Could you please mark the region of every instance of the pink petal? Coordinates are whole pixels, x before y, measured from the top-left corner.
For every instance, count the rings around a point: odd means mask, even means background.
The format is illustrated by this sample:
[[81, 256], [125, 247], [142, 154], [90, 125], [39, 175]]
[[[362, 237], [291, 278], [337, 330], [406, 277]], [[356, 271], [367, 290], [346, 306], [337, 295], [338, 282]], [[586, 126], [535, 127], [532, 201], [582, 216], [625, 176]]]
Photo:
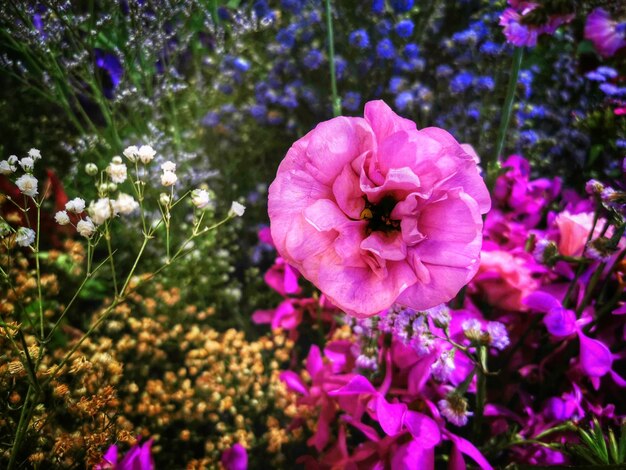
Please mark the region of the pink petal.
[[523, 304], [531, 309], [536, 310], [540, 312], [547, 312], [553, 309], [562, 307], [560, 302], [553, 296], [545, 292], [535, 291], [523, 299]]
[[370, 125], [379, 143], [383, 141], [389, 136], [399, 131], [406, 130], [416, 130], [416, 126], [414, 122], [404, 118], [402, 118], [392, 111], [390, 107], [381, 99], [376, 101], [371, 101], [365, 104], [364, 111], [365, 118]]
[[284, 382], [287, 386], [290, 389], [305, 396], [309, 396], [309, 391], [307, 387], [296, 373], [292, 371], [284, 371], [280, 373], [280, 380]]
[[401, 430], [404, 416], [407, 409], [406, 403], [388, 403], [383, 396], [379, 395], [376, 400], [376, 417], [381, 427], [386, 434], [390, 436], [395, 436]]
[[323, 361], [319, 347], [317, 345], [313, 345], [310, 349], [307, 357], [306, 364], [306, 368], [310, 376], [314, 379], [319, 372], [323, 369]]
[[611, 370], [612, 363], [613, 359], [610, 351], [602, 342], [588, 337], [579, 330], [578, 334], [580, 342], [580, 359], [581, 367], [585, 374], [591, 377], [601, 377]]
[[334, 396], [352, 395], [369, 394], [376, 394], [377, 392], [373, 385], [369, 381], [368, 379], [362, 376], [358, 375], [351, 379], [347, 384], [340, 388], [329, 393], [329, 395]]
[[544, 317], [543, 320], [549, 333], [558, 337], [565, 337], [575, 333], [577, 329], [576, 322], [576, 314], [571, 310], [560, 307], [551, 309]]
[[365, 207], [365, 201], [360, 187], [359, 178], [350, 165], [346, 165], [334, 182], [332, 188], [335, 199], [340, 209], [349, 217], [353, 219], [360, 219], [360, 215]]
[[435, 466], [435, 456], [434, 449], [430, 448], [426, 448], [422, 446], [420, 441], [416, 440], [411, 440], [408, 442], [398, 447], [396, 451], [391, 453], [391, 469], [414, 470], [434, 470]]
[[493, 470], [493, 468], [478, 449], [470, 442], [461, 437], [448, 432], [447, 434], [450, 439], [460, 452], [472, 458], [479, 466], [483, 470]]
[[399, 261], [405, 259], [406, 255], [406, 246], [403, 241], [401, 234], [398, 232], [388, 234], [381, 232], [372, 232], [370, 236], [363, 240], [360, 245], [361, 249], [369, 251], [386, 260]]
[[441, 435], [437, 423], [431, 418], [421, 413], [409, 410], [405, 413], [403, 423], [411, 434], [419, 443], [422, 448], [430, 448], [436, 446], [441, 440]]

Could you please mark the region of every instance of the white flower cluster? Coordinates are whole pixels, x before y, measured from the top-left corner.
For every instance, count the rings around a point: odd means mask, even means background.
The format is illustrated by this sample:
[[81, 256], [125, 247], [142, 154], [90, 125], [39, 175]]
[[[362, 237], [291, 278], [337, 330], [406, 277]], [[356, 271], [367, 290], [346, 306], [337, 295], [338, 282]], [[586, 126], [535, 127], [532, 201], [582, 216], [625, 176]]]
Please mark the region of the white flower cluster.
[[[20, 159], [15, 155], [8, 156], [8, 159], [0, 161], [0, 174], [7, 176], [13, 175], [20, 167], [24, 173], [15, 180], [15, 184], [18, 188], [21, 194], [27, 197], [34, 198], [39, 195], [38, 188], [38, 179], [32, 174], [36, 162], [42, 158], [41, 152], [35, 148], [31, 148], [26, 156]], [[30, 228], [24, 227], [19, 227], [15, 233], [15, 241], [19, 246], [26, 247], [30, 246], [35, 242], [36, 236], [36, 232]], [[6, 226], [7, 230], [2, 230], [2, 236], [12, 232], [8, 225]]]

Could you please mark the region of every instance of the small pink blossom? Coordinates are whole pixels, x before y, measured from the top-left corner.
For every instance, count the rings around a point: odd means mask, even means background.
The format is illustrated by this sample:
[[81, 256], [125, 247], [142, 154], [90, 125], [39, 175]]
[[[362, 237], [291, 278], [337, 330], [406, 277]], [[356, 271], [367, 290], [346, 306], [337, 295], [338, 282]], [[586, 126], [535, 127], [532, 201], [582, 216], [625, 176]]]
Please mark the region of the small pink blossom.
[[[590, 232], [592, 230], [594, 217], [593, 213], [585, 212], [573, 214], [568, 211], [563, 211], [555, 218], [555, 223], [559, 230], [560, 237], [558, 245], [559, 251], [562, 255], [571, 256], [581, 256], [582, 254]], [[601, 218], [596, 224], [594, 234], [599, 235], [605, 220]]]
[[473, 157], [447, 132], [436, 127], [417, 130], [413, 122], [399, 117], [383, 101], [373, 101], [365, 105], [365, 118], [339, 117], [322, 123], [294, 144], [285, 157], [269, 190], [269, 211], [272, 237], [281, 256], [321, 290], [334, 303], [348, 313], [358, 317], [368, 317], [388, 308], [395, 302], [417, 309], [426, 309], [450, 300], [474, 275], [478, 269], [482, 235], [482, 215], [490, 209], [490, 198]]

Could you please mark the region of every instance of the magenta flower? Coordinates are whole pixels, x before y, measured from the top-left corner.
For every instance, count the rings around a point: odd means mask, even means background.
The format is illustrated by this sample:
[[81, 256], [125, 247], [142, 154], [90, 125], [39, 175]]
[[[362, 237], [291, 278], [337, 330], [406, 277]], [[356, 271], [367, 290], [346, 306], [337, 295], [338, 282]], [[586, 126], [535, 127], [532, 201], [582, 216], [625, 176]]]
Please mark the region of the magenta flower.
[[526, 1], [514, 0], [508, 0], [512, 8], [507, 8], [500, 17], [500, 25], [503, 26], [503, 32], [508, 42], [518, 47], [525, 46], [535, 47], [539, 35], [544, 34], [553, 34], [560, 25], [570, 22], [574, 18], [574, 14], [564, 15], [550, 15], [548, 19], [547, 23], [539, 25], [523, 23], [524, 17], [537, 8], [541, 7], [539, 3]]
[[118, 462], [118, 450], [116, 445], [111, 445], [103, 456], [102, 462], [94, 467], [94, 470], [154, 470], [154, 462], [151, 454], [152, 438], [143, 444], [138, 443], [131, 447], [122, 460]]
[[610, 13], [601, 8], [597, 8], [588, 15], [585, 27], [585, 38], [590, 40], [594, 45], [599, 54], [606, 58], [612, 56], [620, 49], [626, 47], [626, 23], [619, 23], [611, 18]]
[[235, 443], [231, 448], [225, 451], [222, 455], [221, 462], [226, 470], [247, 470], [248, 466], [248, 457], [246, 449], [239, 443]]
[[447, 132], [438, 128], [428, 128], [418, 131], [414, 123], [398, 116], [382, 101], [373, 101], [365, 105], [365, 118], [339, 117], [322, 123], [294, 144], [279, 167], [276, 178], [269, 189], [269, 211], [272, 237], [281, 256], [321, 290], [335, 304], [348, 313], [358, 317], [375, 315], [396, 302], [417, 309], [426, 309], [450, 300], [475, 275], [479, 263], [483, 214], [490, 209], [490, 198], [473, 157]]

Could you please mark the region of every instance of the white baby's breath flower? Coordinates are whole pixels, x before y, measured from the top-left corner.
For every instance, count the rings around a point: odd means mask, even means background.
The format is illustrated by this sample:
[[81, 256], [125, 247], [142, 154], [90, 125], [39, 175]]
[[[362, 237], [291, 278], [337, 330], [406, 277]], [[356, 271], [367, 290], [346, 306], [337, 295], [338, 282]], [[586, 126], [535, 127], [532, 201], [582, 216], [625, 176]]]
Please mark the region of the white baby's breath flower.
[[41, 151], [35, 148], [31, 148], [28, 152], [28, 156], [36, 160], [41, 158]]
[[153, 160], [156, 153], [156, 152], [151, 146], [147, 145], [143, 145], [138, 149], [137, 154], [137, 156], [142, 163], [147, 164]]
[[35, 240], [35, 231], [29, 228], [24, 227], [20, 227], [17, 231], [15, 240], [17, 244], [23, 247], [29, 246], [33, 244]]
[[114, 208], [117, 213], [126, 215], [131, 213], [136, 210], [139, 206], [138, 202], [130, 194], [120, 193], [117, 198], [114, 202]]
[[90, 238], [94, 233], [96, 229], [95, 225], [89, 217], [87, 217], [79, 221], [76, 227], [78, 233], [82, 236], [86, 238]]
[[168, 187], [174, 185], [178, 179], [175, 173], [171, 171], [164, 171], [162, 175], [161, 176], [161, 181], [162, 185]]
[[4, 161], [0, 161], [0, 174], [4, 175], [8, 175], [12, 173], [16, 170], [15, 166], [10, 164], [7, 160], [2, 160]]
[[172, 200], [171, 196], [169, 194], [165, 193], [161, 193], [159, 196], [159, 200], [160, 204], [164, 206], [168, 206], [171, 204]]
[[112, 162], [107, 168], [107, 172], [112, 182], [118, 184], [122, 183], [126, 180], [127, 176], [127, 169], [126, 164], [122, 163], [121, 158], [115, 157]]
[[68, 212], [79, 214], [83, 212], [85, 208], [85, 203], [84, 199], [80, 198], [74, 198], [66, 203], [65, 208]]
[[38, 183], [37, 179], [31, 175], [26, 174], [18, 178], [15, 182], [19, 189], [24, 195], [32, 197], [36, 196], [38, 193], [38, 188], [37, 190]]
[[165, 172], [169, 171], [171, 172], [175, 172], [176, 170], [176, 164], [170, 161], [166, 161], [168, 162], [164, 162], [161, 166], [161, 169]]
[[34, 166], [34, 162], [33, 158], [29, 157], [23, 157], [19, 162], [19, 163], [23, 170], [27, 172], [31, 172], [33, 170]]
[[138, 156], [139, 150], [137, 146], [132, 145], [128, 147], [123, 151], [123, 155], [131, 162], [135, 162], [137, 160]]
[[87, 175], [91, 176], [95, 176], [98, 172], [98, 168], [96, 164], [92, 163], [87, 163], [84, 168]]
[[66, 211], [58, 211], [55, 215], [55, 219], [58, 224], [61, 225], [67, 225], [70, 221], [69, 215], [68, 215]]
[[17, 156], [15, 155], [10, 155], [8, 159], [9, 164], [11, 165], [15, 165], [18, 161], [19, 160]]
[[93, 222], [98, 225], [102, 224], [116, 215], [115, 209], [113, 205], [113, 201], [110, 199], [105, 197], [92, 202], [89, 207], [89, 213]]
[[208, 191], [201, 189], [195, 189], [191, 194], [191, 199], [194, 206], [199, 209], [203, 209], [208, 205], [210, 201], [210, 197]]
[[243, 216], [244, 213], [246, 208], [245, 206], [241, 204], [236, 201], [232, 201], [231, 207], [229, 211], [229, 217], [240, 216], [238, 217]]

